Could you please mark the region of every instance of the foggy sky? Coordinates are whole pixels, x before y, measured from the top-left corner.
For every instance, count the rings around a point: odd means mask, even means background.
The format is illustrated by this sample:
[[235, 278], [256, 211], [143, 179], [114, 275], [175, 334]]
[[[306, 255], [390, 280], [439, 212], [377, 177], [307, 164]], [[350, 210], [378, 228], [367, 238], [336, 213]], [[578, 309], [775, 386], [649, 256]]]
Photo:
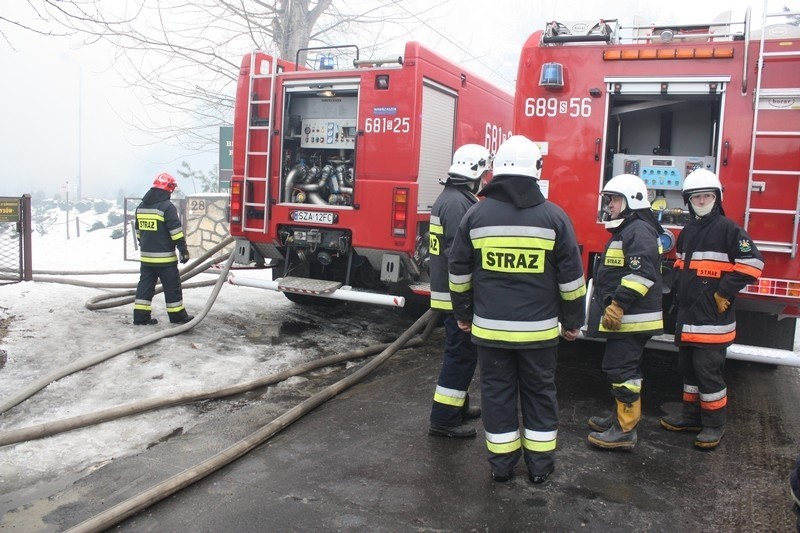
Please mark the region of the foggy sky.
[[[3, 68], [3, 81], [0, 87], [0, 197], [42, 192], [48, 197], [63, 193], [61, 187], [68, 182], [74, 199], [80, 173], [83, 197], [115, 198], [121, 188], [130, 196], [144, 194], [158, 172], [175, 172], [185, 160], [196, 170], [210, 172], [219, 159], [217, 153], [192, 153], [166, 143], [154, 144], [127, 124], [145, 110], [111, 69], [108, 45], [102, 42], [78, 49], [69, 38], [43, 37], [0, 23], [0, 28], [16, 51], [0, 37], [0, 63]], [[630, 25], [634, 14], [656, 21], [709, 22], [719, 13], [731, 8], [734, 22], [743, 20], [747, 2], [738, 0], [701, 2], [677, 0], [662, 8], [643, 1], [572, 2], [513, 0], [495, 0], [489, 10], [483, 0], [454, 0], [437, 18], [420, 20], [418, 26], [386, 42], [394, 51], [402, 51], [402, 41], [416, 40], [465, 65], [469, 69], [512, 91], [519, 52], [526, 38], [552, 20], [615, 18]], [[22, 19], [31, 11], [26, 2], [5, 3], [3, 17]], [[761, 2], [753, 0], [753, 27], [760, 27]], [[778, 3], [771, 10], [779, 10], [784, 4], [796, 10], [797, 0]], [[184, 183], [184, 192], [193, 193], [191, 183]], [[413, 7], [414, 1], [403, 3]]]

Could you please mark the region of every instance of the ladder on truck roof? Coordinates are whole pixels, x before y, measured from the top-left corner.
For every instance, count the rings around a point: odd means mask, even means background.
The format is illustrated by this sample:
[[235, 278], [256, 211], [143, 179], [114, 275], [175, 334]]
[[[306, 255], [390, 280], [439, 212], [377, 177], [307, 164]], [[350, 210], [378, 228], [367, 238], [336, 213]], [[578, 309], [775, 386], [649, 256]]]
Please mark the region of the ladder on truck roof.
[[[267, 55], [270, 65], [267, 73], [262, 73], [260, 67], [261, 60], [265, 59], [265, 52], [253, 51], [251, 54], [248, 99], [247, 124], [244, 173], [243, 179], [244, 197], [242, 219], [242, 230], [266, 233], [269, 219], [269, 184], [272, 148], [272, 125], [274, 118], [273, 103], [276, 89], [275, 78], [279, 72], [277, 53], [273, 52]], [[268, 93], [266, 99], [256, 93], [256, 80], [268, 80]], [[253, 159], [264, 160], [264, 176], [253, 175], [254, 167], [261, 167], [254, 163]], [[255, 184], [263, 184], [264, 198], [252, 198], [252, 192], [257, 188]], [[266, 132], [266, 142], [254, 143], [254, 135], [260, 131]], [[261, 217], [248, 217], [250, 212], [261, 213]], [[265, 110], [264, 117], [257, 110]]]
[[[759, 250], [790, 254], [792, 258], [796, 257], [798, 250], [798, 228], [800, 224], [800, 169], [779, 169], [755, 168], [757, 145], [762, 144], [766, 138], [794, 138], [798, 140], [798, 150], [800, 150], [800, 131], [759, 129], [759, 113], [784, 113], [798, 110], [800, 103], [800, 87], [762, 87], [762, 80], [766, 61], [796, 58], [800, 60], [800, 51], [765, 52], [765, 42], [768, 35], [766, 22], [769, 17], [781, 17], [800, 15], [800, 12], [787, 12], [768, 13], [767, 6], [768, 2], [765, 0], [762, 20], [754, 99], [754, 109], [746, 202], [744, 217], [744, 229], [748, 230], [752, 213], [780, 216], [788, 216], [792, 218], [791, 241], [782, 241], [760, 240], [751, 235]], [[751, 206], [754, 190], [761, 192], [765, 186], [764, 182], [755, 180], [753, 176], [783, 176], [795, 184], [797, 191], [794, 209], [784, 209], [760, 207], [756, 208]], [[795, 104], [790, 107], [771, 107], [769, 103], [777, 99], [794, 100]], [[793, 124], [796, 128], [800, 123]]]

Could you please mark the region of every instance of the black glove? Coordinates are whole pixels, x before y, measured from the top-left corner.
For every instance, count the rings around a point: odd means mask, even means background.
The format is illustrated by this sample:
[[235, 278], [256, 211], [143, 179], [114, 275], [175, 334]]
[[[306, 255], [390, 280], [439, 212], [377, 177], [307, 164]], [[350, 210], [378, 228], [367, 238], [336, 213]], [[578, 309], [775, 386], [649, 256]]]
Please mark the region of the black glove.
[[187, 249], [182, 251], [180, 251], [180, 263], [183, 264], [187, 263], [190, 259], [190, 256]]

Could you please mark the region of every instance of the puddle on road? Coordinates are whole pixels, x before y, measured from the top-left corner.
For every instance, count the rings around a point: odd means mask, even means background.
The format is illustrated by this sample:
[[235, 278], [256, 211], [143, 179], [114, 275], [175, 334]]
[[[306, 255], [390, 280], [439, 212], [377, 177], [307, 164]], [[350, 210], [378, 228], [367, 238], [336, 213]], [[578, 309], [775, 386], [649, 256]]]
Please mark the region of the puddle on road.
[[412, 322], [401, 310], [367, 305], [345, 304], [329, 308], [320, 308], [296, 305], [277, 321], [274, 316], [258, 316], [246, 324], [241, 324], [246, 339], [253, 344], [291, 347], [301, 349], [346, 345], [352, 343], [353, 339], [374, 339], [374, 343], [390, 342], [397, 338]]
[[620, 483], [618, 478], [614, 476], [602, 476], [590, 474], [579, 475], [579, 485], [572, 487], [567, 487], [566, 491], [578, 498], [591, 500], [600, 498], [605, 501], [623, 504], [631, 504], [645, 512], [663, 512], [672, 508], [668, 502], [661, 498], [652, 496], [640, 487], [630, 484]]

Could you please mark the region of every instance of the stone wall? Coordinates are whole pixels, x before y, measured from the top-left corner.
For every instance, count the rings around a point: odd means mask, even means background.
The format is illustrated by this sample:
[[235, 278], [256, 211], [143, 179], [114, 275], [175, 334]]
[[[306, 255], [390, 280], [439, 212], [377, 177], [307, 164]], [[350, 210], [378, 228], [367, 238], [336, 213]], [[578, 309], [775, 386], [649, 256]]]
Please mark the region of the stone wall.
[[[229, 236], [228, 209], [229, 197], [228, 193], [198, 193], [191, 195], [187, 195], [185, 199], [185, 225], [184, 229], [191, 258], [199, 257], [224, 240]], [[224, 251], [232, 251], [234, 244], [227, 245]]]

